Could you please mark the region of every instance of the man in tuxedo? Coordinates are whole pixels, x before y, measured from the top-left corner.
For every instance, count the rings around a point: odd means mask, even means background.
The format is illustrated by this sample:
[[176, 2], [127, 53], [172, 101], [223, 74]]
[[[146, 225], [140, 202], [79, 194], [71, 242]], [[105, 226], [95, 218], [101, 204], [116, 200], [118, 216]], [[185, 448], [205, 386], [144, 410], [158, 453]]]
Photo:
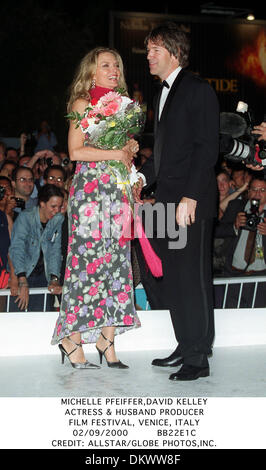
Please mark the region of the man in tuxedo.
[[[166, 227], [171, 225], [171, 216], [177, 231], [182, 227], [187, 230], [187, 241], [185, 246], [172, 249], [171, 236], [166, 230], [165, 236], [152, 241], [162, 259], [163, 273], [159, 308], [169, 308], [178, 347], [168, 358], [153, 360], [153, 365], [165, 367], [183, 365], [180, 369], [169, 377], [172, 380], [192, 380], [209, 375], [208, 355], [210, 352], [214, 336], [214, 321], [212, 291], [211, 254], [213, 220], [217, 210], [216, 181], [214, 167], [218, 156], [219, 142], [219, 110], [217, 99], [212, 87], [198, 76], [186, 71], [190, 45], [187, 35], [174, 24], [168, 24], [153, 29], [146, 38], [147, 57], [151, 74], [159, 77], [163, 85], [156, 102], [154, 124], [154, 145], [153, 154], [141, 170], [142, 178], [134, 189], [136, 202], [140, 202], [140, 193], [143, 183], [149, 185], [156, 181], [155, 200], [165, 205]], [[167, 208], [174, 203], [175, 211], [167, 213]]]

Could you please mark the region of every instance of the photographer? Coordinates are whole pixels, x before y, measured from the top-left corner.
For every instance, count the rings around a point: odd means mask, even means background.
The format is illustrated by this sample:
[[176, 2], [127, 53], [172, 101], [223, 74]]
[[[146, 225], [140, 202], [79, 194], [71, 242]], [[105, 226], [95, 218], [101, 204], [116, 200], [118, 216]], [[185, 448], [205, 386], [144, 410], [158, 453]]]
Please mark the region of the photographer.
[[12, 173], [12, 185], [14, 190], [14, 194], [16, 203], [16, 207], [14, 209], [14, 220], [22, 210], [26, 209], [30, 209], [38, 204], [38, 198], [31, 198], [34, 188], [34, 177], [33, 172], [30, 168], [19, 166]]
[[50, 150], [41, 150], [36, 152], [26, 166], [32, 169], [35, 175], [35, 183], [38, 189], [44, 185], [43, 176], [46, 169], [54, 165], [61, 165], [62, 163], [60, 156], [56, 154]]
[[[231, 238], [231, 243], [227, 253], [225, 265], [225, 275], [231, 276], [266, 275], [266, 181], [256, 176], [252, 179], [248, 193], [248, 202], [238, 199], [230, 202], [222, 218], [217, 225], [215, 232], [215, 237]], [[266, 307], [266, 290], [264, 285], [259, 285], [258, 288], [255, 307]], [[242, 306], [250, 307], [252, 290], [250, 285], [243, 286]], [[232, 300], [238, 297], [235, 291], [235, 286], [231, 286], [231, 294], [228, 300]], [[252, 212], [253, 203], [254, 199], [258, 201], [258, 208]]]

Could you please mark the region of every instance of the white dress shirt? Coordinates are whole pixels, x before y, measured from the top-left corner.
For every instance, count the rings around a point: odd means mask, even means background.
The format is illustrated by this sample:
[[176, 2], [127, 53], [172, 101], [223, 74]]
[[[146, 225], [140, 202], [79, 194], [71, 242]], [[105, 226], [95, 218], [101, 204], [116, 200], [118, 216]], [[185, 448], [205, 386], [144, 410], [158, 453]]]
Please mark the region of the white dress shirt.
[[168, 88], [164, 86], [161, 94], [159, 106], [159, 121], [161, 116], [161, 115], [164, 105], [166, 101], [167, 97], [172, 85], [180, 71], [181, 71], [181, 67], [179, 66], [169, 75], [165, 81], [168, 83], [169, 87], [170, 88]]
[[[159, 115], [158, 117], [160, 121], [160, 119], [163, 108], [166, 101], [167, 97], [172, 85], [174, 82], [178, 74], [181, 70], [182, 69], [179, 65], [167, 78], [165, 81], [168, 83], [169, 87], [170, 88], [168, 88], [164, 86], [161, 94], [159, 106]], [[144, 175], [140, 172], [137, 172], [138, 176], [142, 178], [143, 182], [143, 186], [146, 186], [146, 179]]]

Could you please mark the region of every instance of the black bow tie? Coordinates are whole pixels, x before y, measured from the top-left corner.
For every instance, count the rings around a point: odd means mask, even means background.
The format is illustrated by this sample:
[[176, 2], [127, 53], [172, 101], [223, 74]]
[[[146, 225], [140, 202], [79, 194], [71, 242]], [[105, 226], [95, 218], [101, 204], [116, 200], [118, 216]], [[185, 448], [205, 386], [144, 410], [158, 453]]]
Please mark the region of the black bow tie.
[[169, 83], [168, 85], [167, 81], [164, 80], [161, 84], [162, 88], [164, 87], [169, 88], [170, 88]]

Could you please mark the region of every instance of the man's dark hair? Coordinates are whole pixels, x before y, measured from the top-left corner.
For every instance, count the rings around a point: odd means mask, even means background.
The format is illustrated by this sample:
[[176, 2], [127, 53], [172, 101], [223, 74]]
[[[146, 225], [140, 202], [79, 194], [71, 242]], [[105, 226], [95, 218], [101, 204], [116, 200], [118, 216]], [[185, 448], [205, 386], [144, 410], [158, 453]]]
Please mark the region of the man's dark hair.
[[154, 43], [162, 46], [166, 48], [170, 55], [174, 55], [179, 61], [181, 67], [186, 67], [188, 64], [188, 60], [190, 49], [190, 40], [188, 34], [180, 29], [175, 23], [171, 22], [167, 22], [155, 28], [149, 33], [145, 39], [145, 44], [146, 48], [149, 40]]
[[44, 202], [47, 203], [51, 197], [59, 197], [64, 198], [64, 195], [60, 188], [54, 185], [48, 184], [46, 184], [40, 188], [38, 192], [38, 204], [40, 207], [40, 202]]
[[47, 179], [51, 170], [57, 170], [61, 171], [63, 178], [64, 182], [66, 181], [67, 177], [67, 175], [65, 169], [60, 165], [52, 165], [51, 167], [47, 167], [44, 172], [43, 177], [44, 180], [48, 180]]
[[11, 190], [12, 188], [12, 186], [10, 178], [6, 176], [2, 175], [0, 175], [0, 187], [1, 185], [1, 181], [6, 181], [9, 183]]
[[12, 172], [12, 181], [15, 181], [20, 170], [25, 170], [31, 173], [31, 174], [34, 180], [34, 174], [32, 169], [28, 167], [22, 166], [17, 166]]

